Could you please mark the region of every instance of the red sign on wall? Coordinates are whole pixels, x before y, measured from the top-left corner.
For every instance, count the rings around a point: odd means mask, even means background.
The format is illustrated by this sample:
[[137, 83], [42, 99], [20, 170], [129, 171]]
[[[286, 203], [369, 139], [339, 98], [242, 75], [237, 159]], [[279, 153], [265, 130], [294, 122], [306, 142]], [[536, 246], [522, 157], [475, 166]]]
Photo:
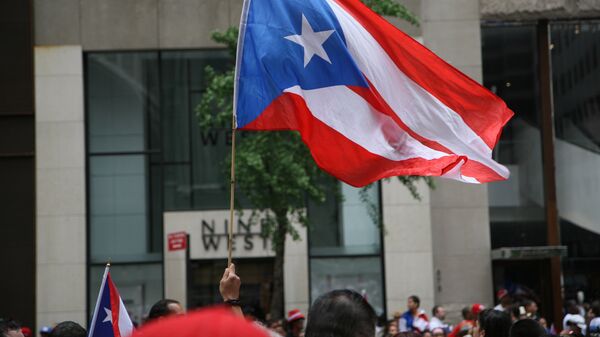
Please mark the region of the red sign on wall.
[[172, 233], [168, 234], [167, 238], [168, 240], [168, 251], [172, 251], [185, 250], [187, 247], [187, 233], [185, 232], [175, 232], [177, 233]]

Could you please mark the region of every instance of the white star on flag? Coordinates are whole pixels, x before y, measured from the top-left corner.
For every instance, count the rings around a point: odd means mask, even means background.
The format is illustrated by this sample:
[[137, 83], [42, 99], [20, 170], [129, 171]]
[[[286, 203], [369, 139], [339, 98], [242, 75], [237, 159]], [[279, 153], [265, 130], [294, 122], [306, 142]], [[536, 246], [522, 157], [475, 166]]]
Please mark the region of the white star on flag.
[[104, 308], [105, 311], [107, 315], [103, 321], [102, 322], [102, 323], [109, 322], [112, 324], [112, 314], [111, 310], [107, 309], [109, 308]]
[[318, 32], [315, 32], [303, 13], [302, 16], [302, 30], [301, 35], [289, 35], [284, 38], [300, 45], [304, 48], [304, 66], [305, 68], [315, 54], [327, 62], [331, 64], [331, 62], [326, 52], [323, 47], [323, 43], [327, 40], [334, 31], [335, 30], [330, 30]]

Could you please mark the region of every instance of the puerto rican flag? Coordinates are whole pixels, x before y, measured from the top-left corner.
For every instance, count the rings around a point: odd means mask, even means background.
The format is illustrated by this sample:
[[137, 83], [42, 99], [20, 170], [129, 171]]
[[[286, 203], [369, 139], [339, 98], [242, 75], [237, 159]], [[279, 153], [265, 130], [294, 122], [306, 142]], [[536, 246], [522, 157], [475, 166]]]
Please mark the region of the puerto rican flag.
[[471, 183], [482, 183], [507, 179], [509, 170], [492, 159], [492, 150], [498, 141], [502, 128], [513, 115], [501, 99], [441, 59], [421, 44], [399, 30], [357, 0], [245, 0], [240, 27], [235, 83], [234, 106], [236, 127], [245, 130], [298, 130], [320, 168], [352, 186], [363, 186], [385, 177], [404, 175], [441, 176]]
[[109, 266], [107, 266], [103, 277], [91, 324], [89, 330], [88, 337], [128, 337], [133, 333], [134, 327], [116, 287], [112, 281], [109, 270]]

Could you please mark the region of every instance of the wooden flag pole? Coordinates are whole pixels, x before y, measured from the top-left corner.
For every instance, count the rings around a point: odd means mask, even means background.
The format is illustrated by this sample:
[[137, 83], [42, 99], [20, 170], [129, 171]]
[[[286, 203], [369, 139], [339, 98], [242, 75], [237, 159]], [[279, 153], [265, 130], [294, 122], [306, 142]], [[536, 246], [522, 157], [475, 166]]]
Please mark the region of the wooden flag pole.
[[232, 262], [233, 231], [234, 215], [234, 208], [235, 186], [235, 152], [236, 144], [235, 137], [236, 133], [235, 120], [235, 114], [232, 121], [232, 141], [231, 162], [230, 185], [230, 218], [228, 232], [228, 262], [227, 267], [231, 267]]

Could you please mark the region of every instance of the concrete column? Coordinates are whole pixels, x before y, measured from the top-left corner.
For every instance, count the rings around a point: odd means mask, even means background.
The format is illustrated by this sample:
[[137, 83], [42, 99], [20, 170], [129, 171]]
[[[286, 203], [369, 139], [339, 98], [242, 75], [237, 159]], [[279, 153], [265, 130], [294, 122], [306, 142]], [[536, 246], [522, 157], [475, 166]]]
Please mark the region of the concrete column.
[[309, 291], [308, 252], [307, 229], [297, 224], [295, 226], [300, 235], [300, 241], [293, 241], [292, 237], [288, 235], [286, 242], [284, 262], [284, 301], [285, 315], [289, 311], [295, 308], [300, 309], [306, 315], [309, 305]]
[[[449, 311], [449, 320], [458, 320], [461, 307], [475, 303], [492, 304], [493, 298], [491, 267], [487, 185], [471, 185], [443, 179], [436, 179], [436, 188], [431, 193], [431, 217], [435, 287], [435, 302], [445, 306]], [[482, 78], [481, 44], [479, 10], [479, 0], [461, 0], [453, 1], [423, 0], [422, 5], [422, 22], [424, 43], [428, 48], [475, 80], [481, 82]]]
[[66, 320], [73, 320], [85, 326], [87, 322], [86, 311], [86, 261], [85, 156], [82, 54], [81, 46], [59, 46], [55, 47], [35, 47], [36, 134], [37, 254], [37, 326], [49, 325]]
[[418, 183], [418, 190], [423, 200], [416, 200], [404, 186], [396, 179], [382, 183], [383, 219], [385, 228], [384, 243], [387, 309], [389, 317], [395, 311], [405, 311], [407, 299], [410, 295], [420, 296], [422, 308], [430, 309], [434, 303], [433, 264], [430, 203], [430, 189], [423, 183]]

